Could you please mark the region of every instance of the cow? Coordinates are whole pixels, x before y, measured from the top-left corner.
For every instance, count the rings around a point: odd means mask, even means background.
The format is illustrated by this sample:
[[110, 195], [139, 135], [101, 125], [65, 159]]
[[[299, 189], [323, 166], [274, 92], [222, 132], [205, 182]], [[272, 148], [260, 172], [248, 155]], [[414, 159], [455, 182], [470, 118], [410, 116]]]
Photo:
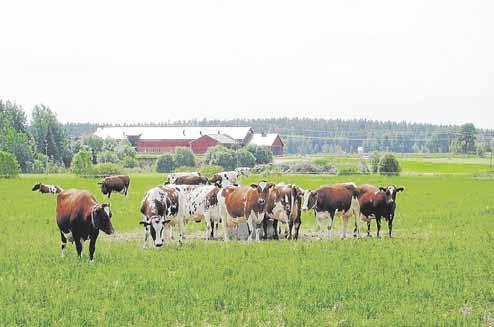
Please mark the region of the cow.
[[191, 176], [201, 176], [200, 173], [196, 172], [179, 172], [177, 173], [172, 173], [167, 176], [167, 182], [166, 180], [165, 185], [168, 184], [177, 184], [176, 181], [176, 179], [180, 177]]
[[368, 231], [367, 233], [369, 237], [371, 236], [370, 227], [372, 218], [376, 218], [377, 230], [377, 237], [381, 238], [381, 219], [383, 218], [388, 222], [389, 237], [392, 238], [392, 233], [393, 223], [395, 216], [397, 194], [406, 190], [402, 187], [398, 187], [393, 185], [393, 186], [375, 188], [374, 191], [370, 191], [363, 194], [359, 197], [360, 211], [367, 223]]
[[174, 184], [177, 185], [205, 185], [209, 184], [209, 181], [207, 177], [199, 176], [182, 176], [176, 178]]
[[203, 186], [200, 186], [192, 190], [187, 190], [182, 186], [176, 186], [179, 196], [179, 210], [177, 220], [179, 227], [179, 241], [182, 245], [185, 234], [185, 225], [191, 220], [200, 223], [201, 221], [205, 221], [207, 229], [206, 234], [206, 240], [213, 239], [214, 235], [214, 228], [215, 224], [218, 224], [220, 219], [218, 205], [217, 196], [220, 189], [216, 186], [207, 185]]
[[325, 218], [329, 219], [328, 228], [328, 239], [332, 241], [332, 225], [336, 214], [342, 215], [343, 219], [343, 229], [341, 238], [346, 239], [346, 231], [349, 219], [351, 215], [355, 215], [355, 233], [358, 238], [360, 235], [360, 206], [358, 198], [361, 193], [354, 183], [346, 183], [332, 186], [324, 186], [316, 191], [306, 190], [304, 196], [303, 211], [314, 210], [316, 214], [316, 220], [321, 234], [322, 232], [322, 223]]
[[238, 179], [241, 174], [240, 172], [232, 171], [224, 171], [226, 172], [221, 172], [213, 176], [210, 181], [211, 184], [216, 184], [222, 187], [231, 186], [236, 184]]
[[60, 193], [57, 196], [56, 221], [60, 231], [61, 239], [62, 258], [65, 254], [65, 250], [68, 240], [75, 243], [78, 256], [82, 258], [83, 245], [86, 240], [90, 239], [89, 250], [89, 260], [93, 262], [96, 242], [100, 230], [109, 235], [113, 234], [114, 230], [112, 224], [112, 215], [109, 204], [99, 204], [94, 197], [88, 191], [72, 189]]
[[101, 186], [101, 191], [103, 194], [108, 196], [109, 200], [112, 192], [118, 192], [123, 194], [127, 197], [130, 184], [130, 180], [129, 176], [120, 175], [118, 176], [112, 176], [106, 177], [97, 184]]
[[[228, 241], [227, 231], [233, 227], [237, 227], [242, 223], [247, 223], [249, 230], [249, 234], [248, 241], [252, 241], [254, 233], [257, 241], [259, 241], [260, 231], [260, 227], [265, 217], [266, 205], [269, 195], [270, 190], [274, 187], [274, 184], [263, 181], [258, 184], [252, 184], [246, 187], [228, 186], [222, 189], [218, 194], [218, 203], [222, 222], [224, 230], [224, 242]], [[254, 223], [256, 228], [254, 229]]]
[[58, 194], [64, 191], [61, 187], [54, 185], [46, 185], [39, 182], [40, 183], [35, 184], [32, 189], [33, 192], [39, 192], [43, 194], [48, 194], [46, 193], [54, 194]]
[[159, 248], [165, 245], [164, 240], [165, 232], [170, 230], [168, 223], [170, 223], [170, 216], [176, 215], [178, 207], [176, 193], [175, 196], [173, 190], [162, 187], [154, 187], [148, 191], [142, 201], [140, 210], [142, 217], [140, 224], [144, 226], [144, 240], [143, 247], [146, 247], [150, 234], [154, 242], [155, 247]]
[[251, 171], [251, 168], [249, 167], [239, 167], [235, 169], [235, 172], [240, 173], [238, 174], [246, 176], [250, 175]]
[[[292, 231], [294, 224], [296, 229], [295, 234], [295, 239], [298, 239], [299, 230], [301, 223], [300, 214], [303, 191], [294, 185], [290, 185], [281, 183], [274, 186], [269, 195], [266, 212], [267, 217], [273, 220], [273, 226], [275, 233], [274, 238], [279, 240], [278, 227], [278, 221], [286, 225], [286, 237], [292, 239]], [[268, 220], [264, 219], [263, 223], [264, 233], [264, 238], [267, 239], [267, 224]]]

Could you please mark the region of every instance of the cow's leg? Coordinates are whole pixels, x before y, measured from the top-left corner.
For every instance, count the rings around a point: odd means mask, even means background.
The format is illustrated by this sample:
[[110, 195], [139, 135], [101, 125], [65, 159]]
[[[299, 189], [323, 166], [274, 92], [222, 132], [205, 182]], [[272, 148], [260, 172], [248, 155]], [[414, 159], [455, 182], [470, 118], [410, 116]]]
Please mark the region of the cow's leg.
[[80, 259], [81, 258], [82, 260], [83, 244], [83, 240], [79, 235], [73, 234], [74, 240], [76, 247], [77, 252]]
[[223, 234], [224, 242], [228, 242], [227, 224], [227, 219], [228, 219], [227, 215], [228, 215], [226, 212], [223, 214], [220, 213], [221, 217], [222, 215], [221, 221], [222, 219], [223, 230]]
[[380, 238], [381, 238], [381, 217], [379, 216], [376, 217], [377, 231], [377, 237]]
[[185, 217], [184, 219], [183, 217], [178, 220], [179, 226], [179, 244], [182, 245], [185, 237]]
[[265, 240], [267, 240], [268, 236], [267, 228], [268, 226], [268, 219], [264, 219], [266, 220], [263, 220], [262, 225], [263, 231], [263, 235], [262, 239]]
[[346, 234], [349, 218], [349, 216], [345, 214], [342, 215], [343, 224], [342, 228], [341, 239], [345, 239], [346, 238]]
[[389, 237], [392, 238], [393, 238], [392, 233], [393, 226], [394, 216], [391, 216], [389, 220], [388, 221]]
[[335, 214], [335, 212], [332, 212], [328, 214], [328, 240], [330, 240], [330, 242], [333, 238], [333, 230], [332, 230]]
[[213, 227], [214, 226], [212, 221], [211, 220], [211, 216], [208, 210], [204, 213], [204, 217], [206, 225], [206, 240], [208, 240], [212, 239]]
[[63, 258], [65, 255], [65, 251], [67, 243], [67, 240], [65, 236], [62, 231], [60, 231], [61, 239], [61, 257]]
[[356, 233], [355, 237], [360, 238], [361, 234], [360, 225], [360, 209], [358, 209], [354, 208], [354, 212], [353, 212], [355, 219], [355, 225]]
[[319, 238], [323, 239], [321, 238], [323, 238], [322, 232], [323, 234], [323, 222], [324, 216], [325, 216], [323, 212], [317, 212], [316, 215], [316, 221], [318, 226]]
[[278, 225], [278, 220], [275, 219], [273, 222], [274, 234], [274, 238], [275, 240], [279, 240]]
[[301, 226], [301, 222], [302, 221], [298, 220], [296, 221], [295, 222], [295, 240], [298, 240], [299, 238], [299, 231]]
[[110, 199], [111, 195], [111, 190], [108, 194], [108, 199]]
[[99, 232], [97, 232], [92, 235], [91, 235], [90, 239], [89, 250], [89, 260], [92, 262], [94, 259], [95, 247], [96, 241], [98, 237]]
[[367, 220], [368, 218], [367, 223], [367, 233], [368, 237], [372, 237], [371, 230], [371, 221], [368, 217]]
[[[144, 225], [144, 237], [143, 248], [145, 248], [147, 247], [147, 243], [150, 235], [150, 226], [148, 225]], [[146, 216], [142, 215], [142, 221], [144, 222], [148, 221], [147, 220]]]
[[287, 239], [291, 240], [292, 238], [292, 232], [294, 224], [293, 221], [289, 221], [287, 225], [288, 231], [287, 235]]

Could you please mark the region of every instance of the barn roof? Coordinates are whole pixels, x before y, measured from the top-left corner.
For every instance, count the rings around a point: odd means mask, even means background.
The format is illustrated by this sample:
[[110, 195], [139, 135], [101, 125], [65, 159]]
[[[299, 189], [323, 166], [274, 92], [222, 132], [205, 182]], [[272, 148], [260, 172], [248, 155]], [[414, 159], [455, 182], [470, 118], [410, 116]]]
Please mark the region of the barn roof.
[[102, 138], [125, 139], [129, 136], [140, 136], [140, 140], [161, 140], [165, 139], [176, 140], [194, 140], [199, 138], [204, 135], [223, 134], [228, 136], [237, 141], [243, 141], [247, 136], [250, 131], [252, 131], [251, 127], [105, 127], [101, 128], [98, 128], [94, 135]]
[[219, 142], [217, 143], [224, 144], [235, 144], [236, 142], [233, 138], [228, 135], [222, 134], [207, 134], [208, 137], [210, 137], [215, 140]]
[[272, 146], [279, 135], [279, 134], [276, 133], [268, 134], [255, 133], [257, 134], [254, 134], [250, 144], [260, 146]]

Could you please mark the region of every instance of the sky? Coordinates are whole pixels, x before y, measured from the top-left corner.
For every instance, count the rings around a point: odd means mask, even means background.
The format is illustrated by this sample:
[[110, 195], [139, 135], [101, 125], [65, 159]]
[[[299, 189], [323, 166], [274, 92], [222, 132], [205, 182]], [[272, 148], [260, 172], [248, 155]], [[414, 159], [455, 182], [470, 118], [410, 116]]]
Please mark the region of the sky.
[[448, 124], [474, 123], [479, 127], [494, 129], [494, 1], [379, 0], [367, 1], [350, 0], [316, 1], [262, 0], [236, 1], [216, 0], [164, 1], [18, 1], [2, 0], [0, 7], [0, 99], [15, 101], [29, 112], [35, 104], [42, 103], [54, 110], [62, 122], [154, 122], [196, 119], [262, 118], [267, 117], [356, 118]]

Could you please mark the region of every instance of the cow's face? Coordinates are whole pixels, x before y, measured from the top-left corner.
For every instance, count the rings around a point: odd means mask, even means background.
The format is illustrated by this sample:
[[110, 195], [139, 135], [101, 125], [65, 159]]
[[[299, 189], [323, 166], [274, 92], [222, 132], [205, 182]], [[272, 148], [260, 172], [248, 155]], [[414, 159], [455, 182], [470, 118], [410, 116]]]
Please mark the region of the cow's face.
[[156, 216], [152, 216], [147, 220], [139, 224], [143, 224], [145, 228], [149, 228], [150, 230], [151, 235], [154, 241], [154, 245], [158, 248], [163, 246], [164, 244], [165, 223], [165, 219], [158, 215], [154, 215]]
[[304, 193], [304, 198], [302, 210], [305, 211], [312, 209], [315, 209], [317, 202], [318, 193], [310, 190], [306, 190]]
[[105, 195], [109, 194], [108, 193], [108, 189], [106, 183], [103, 181], [102, 181], [97, 184], [101, 186], [101, 192]]
[[261, 210], [261, 211], [264, 210], [265, 205], [267, 202], [269, 195], [270, 190], [275, 186], [274, 184], [263, 181], [257, 185], [255, 184], [251, 184], [251, 188], [252, 188], [256, 189], [258, 193], [258, 197], [257, 204]]
[[404, 191], [404, 188], [402, 187], [398, 187], [391, 185], [393, 186], [384, 187], [380, 187], [380, 190], [386, 194], [386, 200], [388, 204], [391, 204], [396, 203], [397, 195], [399, 193]]
[[37, 183], [37, 184], [33, 186], [32, 190], [33, 192], [35, 191], [39, 191], [41, 187], [42, 184], [41, 183]]
[[113, 234], [114, 230], [111, 222], [112, 216], [111, 210], [109, 204], [102, 204], [97, 206], [94, 210], [94, 221], [95, 227], [96, 227], [101, 230], [105, 233], [109, 235]]

